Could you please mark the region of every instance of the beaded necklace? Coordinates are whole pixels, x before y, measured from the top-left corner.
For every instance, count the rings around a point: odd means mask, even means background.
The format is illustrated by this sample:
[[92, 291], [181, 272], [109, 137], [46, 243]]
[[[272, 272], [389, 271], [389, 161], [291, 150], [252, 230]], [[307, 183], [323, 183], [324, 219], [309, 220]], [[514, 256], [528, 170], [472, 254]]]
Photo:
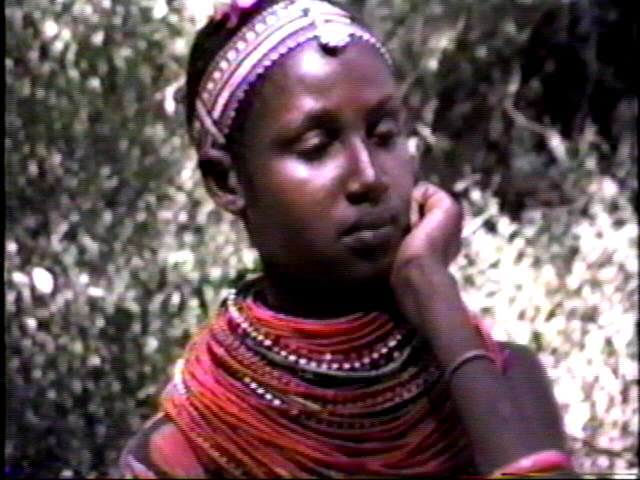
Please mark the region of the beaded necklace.
[[224, 301], [215, 319], [189, 344], [184, 358], [176, 366], [174, 380], [176, 394], [165, 396], [162, 401], [164, 411], [191, 443], [200, 461], [211, 473], [239, 478], [298, 477], [388, 477], [464, 473], [472, 463], [467, 441], [436, 362], [410, 325], [381, 313], [356, 314], [325, 321], [298, 318], [275, 313], [254, 300], [257, 280], [246, 283]]

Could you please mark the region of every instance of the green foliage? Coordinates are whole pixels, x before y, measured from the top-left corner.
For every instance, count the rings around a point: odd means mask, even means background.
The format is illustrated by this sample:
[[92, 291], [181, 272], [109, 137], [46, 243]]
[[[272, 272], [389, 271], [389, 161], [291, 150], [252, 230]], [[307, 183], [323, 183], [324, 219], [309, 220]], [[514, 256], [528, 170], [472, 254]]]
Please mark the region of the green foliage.
[[181, 348], [204, 320], [203, 303], [217, 301], [218, 287], [213, 295], [207, 288], [233, 274], [237, 265], [224, 260], [237, 254], [236, 225], [221, 216], [203, 195], [193, 201], [194, 161], [188, 149], [181, 118], [171, 112], [171, 93], [184, 71], [188, 25], [180, 9], [155, 19], [151, 8], [139, 2], [30, 2], [20, 5], [10, 3], [6, 6], [7, 26], [7, 135], [5, 140], [7, 205], [5, 269], [7, 304], [5, 333], [8, 353], [9, 390], [7, 460], [16, 469], [48, 476], [103, 474], [114, 464], [123, 441], [154, 411], [156, 393], [166, 380], [167, 366], [180, 354]]
[[[6, 2], [5, 188], [7, 193], [5, 283], [8, 398], [5, 457], [11, 476], [109, 476], [124, 442], [155, 411], [157, 394], [167, 380], [169, 368], [242, 270], [256, 267], [257, 260], [239, 223], [216, 209], [203, 191], [174, 93], [181, 83], [195, 23], [185, 2], [101, 0]], [[637, 428], [637, 371], [630, 366], [638, 347], [633, 328], [637, 302], [636, 213], [632, 207], [633, 182], [637, 152], [633, 131], [620, 135], [617, 147], [606, 146], [590, 128], [568, 140], [558, 135], [553, 125], [528, 122], [515, 107], [515, 92], [521, 90], [517, 66], [523, 43], [549, 1], [507, 2], [353, 0], [365, 19], [390, 42], [416, 129], [411, 143], [424, 160], [424, 174], [456, 191], [469, 213], [465, 249], [454, 269], [470, 305], [495, 319], [497, 336], [534, 345], [549, 368], [581, 471], [634, 471]], [[552, 158], [552, 172], [567, 196], [560, 206], [545, 208], [531, 196], [519, 221], [505, 214], [494, 179], [536, 183]], [[610, 165], [605, 175], [599, 165]]]
[[552, 381], [579, 472], [632, 472], [636, 468], [637, 422], [630, 420], [638, 417], [637, 362], [637, 246], [638, 230], [634, 208], [611, 178], [594, 172], [586, 177], [583, 169], [571, 181], [581, 178], [573, 188], [584, 195], [568, 206], [552, 209], [529, 209], [521, 222], [516, 223], [499, 211], [497, 198], [471, 184], [463, 204], [470, 216], [462, 253], [452, 268], [460, 282], [465, 300], [474, 309], [482, 312], [493, 324], [493, 333], [496, 338], [530, 345], [537, 351]]

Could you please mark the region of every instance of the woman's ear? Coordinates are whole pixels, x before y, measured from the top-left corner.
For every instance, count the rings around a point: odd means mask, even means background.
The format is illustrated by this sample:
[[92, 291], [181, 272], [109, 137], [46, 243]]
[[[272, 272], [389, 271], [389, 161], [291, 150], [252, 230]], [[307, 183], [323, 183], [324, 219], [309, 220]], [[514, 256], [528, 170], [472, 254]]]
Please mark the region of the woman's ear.
[[214, 147], [205, 147], [199, 153], [199, 167], [203, 176], [205, 186], [209, 194], [216, 204], [228, 212], [237, 215], [241, 215], [245, 207], [245, 198], [243, 190], [238, 177], [238, 173], [231, 156], [227, 151]]

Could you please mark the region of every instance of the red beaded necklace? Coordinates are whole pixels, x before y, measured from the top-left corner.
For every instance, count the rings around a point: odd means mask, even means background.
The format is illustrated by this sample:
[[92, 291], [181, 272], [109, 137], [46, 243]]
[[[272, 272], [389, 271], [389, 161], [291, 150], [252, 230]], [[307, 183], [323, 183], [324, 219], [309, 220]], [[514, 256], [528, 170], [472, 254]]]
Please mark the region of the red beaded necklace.
[[184, 359], [177, 364], [174, 381], [177, 394], [163, 397], [163, 409], [190, 442], [201, 462], [211, 473], [234, 477], [388, 477], [467, 473], [472, 462], [467, 441], [436, 363], [411, 327], [382, 313], [357, 314], [326, 321], [304, 319], [279, 314], [269, 310], [253, 298], [254, 281], [246, 284], [224, 302], [216, 318], [189, 345]]

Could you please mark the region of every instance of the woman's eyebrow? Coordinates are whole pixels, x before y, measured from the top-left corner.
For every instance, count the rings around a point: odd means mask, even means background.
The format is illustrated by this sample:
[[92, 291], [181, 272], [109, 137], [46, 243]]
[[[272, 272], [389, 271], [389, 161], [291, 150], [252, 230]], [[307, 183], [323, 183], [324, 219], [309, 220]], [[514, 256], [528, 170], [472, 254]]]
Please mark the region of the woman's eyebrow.
[[401, 109], [400, 100], [393, 94], [386, 95], [373, 105], [366, 113], [366, 122], [370, 123], [379, 119], [384, 116], [391, 115], [395, 115], [399, 113]]

